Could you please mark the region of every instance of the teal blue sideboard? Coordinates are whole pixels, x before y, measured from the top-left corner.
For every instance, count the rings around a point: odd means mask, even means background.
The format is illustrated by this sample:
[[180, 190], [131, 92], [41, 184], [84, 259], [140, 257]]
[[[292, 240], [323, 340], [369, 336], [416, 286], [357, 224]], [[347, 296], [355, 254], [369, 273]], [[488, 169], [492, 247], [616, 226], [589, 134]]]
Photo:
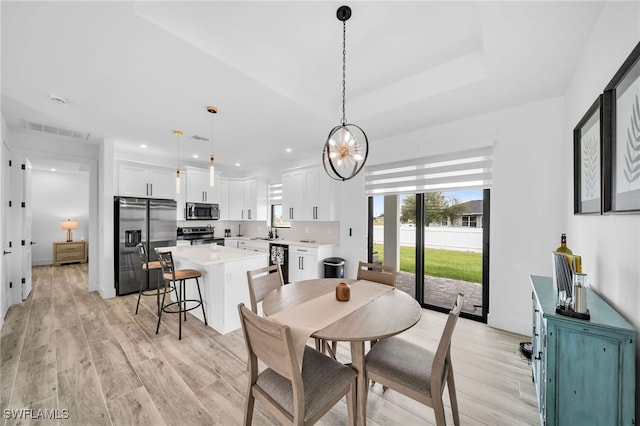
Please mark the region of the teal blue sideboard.
[[533, 290], [532, 371], [543, 426], [568, 426], [577, 425], [604, 426], [621, 425], [630, 426], [635, 425], [635, 373], [636, 329], [592, 290], [588, 288], [587, 303], [591, 320], [584, 320], [556, 314], [557, 297], [551, 277], [530, 275]]

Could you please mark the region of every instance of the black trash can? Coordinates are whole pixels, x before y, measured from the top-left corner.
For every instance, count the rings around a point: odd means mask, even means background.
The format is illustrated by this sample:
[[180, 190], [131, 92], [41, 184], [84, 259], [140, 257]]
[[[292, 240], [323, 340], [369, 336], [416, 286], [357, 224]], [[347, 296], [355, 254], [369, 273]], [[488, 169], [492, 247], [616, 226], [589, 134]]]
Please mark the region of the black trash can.
[[324, 278], [344, 278], [344, 266], [346, 262], [344, 259], [337, 257], [330, 257], [323, 260], [324, 268]]

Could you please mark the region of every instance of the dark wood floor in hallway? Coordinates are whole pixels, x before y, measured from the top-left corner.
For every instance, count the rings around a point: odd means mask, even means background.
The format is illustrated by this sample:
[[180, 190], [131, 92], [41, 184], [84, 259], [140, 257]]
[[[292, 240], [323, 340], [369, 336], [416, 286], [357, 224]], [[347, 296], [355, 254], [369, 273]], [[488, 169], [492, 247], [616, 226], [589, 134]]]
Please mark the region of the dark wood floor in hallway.
[[[190, 316], [183, 329], [183, 340], [177, 340], [177, 318], [173, 315], [164, 316], [159, 335], [155, 334], [156, 316], [155, 297], [143, 298], [138, 315], [134, 315], [136, 295], [103, 300], [98, 294], [87, 290], [87, 265], [33, 267], [33, 292], [25, 303], [10, 308], [0, 333], [0, 401], [3, 424], [142, 425], [242, 425], [247, 376], [245, 366], [246, 352], [241, 331], [222, 335]], [[452, 352], [462, 425], [533, 425], [539, 422], [529, 363], [518, 354], [518, 343], [529, 337], [496, 330], [477, 322], [461, 319], [454, 334]], [[431, 425], [435, 423], [432, 410], [392, 391], [383, 392], [378, 384], [370, 388], [367, 408], [368, 423], [372, 425]], [[424, 310], [422, 320], [402, 336], [417, 343], [431, 346], [437, 344], [446, 315]], [[317, 423], [321, 425], [343, 425], [347, 423], [346, 404], [342, 401]], [[256, 404], [255, 425], [270, 425], [278, 423]], [[340, 361], [349, 362], [348, 346], [340, 344], [338, 354]], [[447, 421], [452, 424], [450, 411], [447, 406]], [[27, 415], [26, 419], [15, 418], [17, 414]]]

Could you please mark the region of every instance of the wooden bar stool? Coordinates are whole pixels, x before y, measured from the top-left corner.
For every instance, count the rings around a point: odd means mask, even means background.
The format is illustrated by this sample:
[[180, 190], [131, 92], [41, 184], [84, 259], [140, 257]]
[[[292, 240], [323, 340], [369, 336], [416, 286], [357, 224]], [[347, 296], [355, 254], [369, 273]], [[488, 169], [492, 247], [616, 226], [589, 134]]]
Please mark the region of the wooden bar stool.
[[[156, 333], [158, 333], [163, 312], [172, 313], [178, 313], [179, 321], [179, 339], [181, 339], [182, 322], [187, 320], [187, 312], [201, 306], [205, 325], [208, 325], [198, 278], [202, 276], [200, 271], [193, 269], [175, 269], [171, 251], [163, 252], [156, 249], [157, 256], [162, 269], [163, 279], [168, 283], [172, 284], [176, 292], [176, 301], [165, 305], [165, 300], [166, 292], [163, 294], [161, 308], [159, 312]], [[191, 279], [195, 279], [199, 297], [199, 299], [186, 299], [186, 289], [185, 282]], [[187, 302], [191, 302], [195, 304], [187, 309]], [[177, 306], [177, 310], [172, 308]]]
[[[140, 285], [140, 288], [135, 313], [137, 315], [139, 307], [141, 296], [151, 296], [155, 295], [157, 300], [157, 311], [159, 316], [160, 310], [160, 294], [161, 290], [160, 283], [158, 282], [155, 290], [143, 290], [146, 280], [145, 278], [149, 276], [150, 271], [156, 270], [160, 270], [161, 266], [159, 261], [148, 261], [148, 256], [145, 247], [143, 243], [137, 243], [137, 248], [139, 255], [143, 273]], [[171, 287], [167, 288], [166, 281], [165, 284], [162, 288], [162, 292], [173, 291]]]

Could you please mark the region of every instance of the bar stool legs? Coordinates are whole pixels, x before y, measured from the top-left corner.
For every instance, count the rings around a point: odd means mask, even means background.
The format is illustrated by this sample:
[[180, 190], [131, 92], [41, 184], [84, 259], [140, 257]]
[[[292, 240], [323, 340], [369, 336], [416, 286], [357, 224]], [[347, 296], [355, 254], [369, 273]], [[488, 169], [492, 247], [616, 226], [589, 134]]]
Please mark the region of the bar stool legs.
[[[176, 301], [171, 303], [165, 304], [166, 296], [167, 291], [163, 292], [162, 302], [160, 305], [156, 330], [156, 334], [158, 334], [163, 312], [168, 313], [177, 313], [179, 318], [178, 331], [178, 336], [181, 340], [182, 322], [187, 320], [187, 312], [200, 306], [202, 310], [205, 325], [208, 325], [201, 291], [199, 283], [199, 279], [202, 275], [200, 271], [193, 269], [175, 269], [171, 252], [161, 252], [156, 250], [163, 273], [163, 279], [168, 283], [172, 283], [176, 294]], [[198, 299], [187, 299], [185, 282], [189, 279], [195, 279], [198, 293]], [[187, 307], [187, 302], [195, 303], [192, 307]]]
[[[182, 323], [183, 321], [187, 322], [187, 312], [200, 306], [202, 310], [205, 325], [208, 325], [206, 314], [202, 300], [202, 296], [198, 278], [194, 277], [196, 281], [197, 291], [198, 289], [199, 300], [191, 299], [186, 299], [186, 288], [184, 279], [179, 281], [178, 284], [174, 286], [176, 291], [177, 301], [165, 305], [165, 298], [166, 292], [163, 294], [161, 308], [159, 312], [156, 330], [156, 334], [158, 334], [163, 311], [164, 312], [171, 313], [178, 313], [179, 321], [178, 327], [179, 335], [179, 340], [181, 339]], [[187, 308], [187, 302], [196, 302], [197, 304], [191, 308]], [[172, 305], [176, 305], [179, 309], [175, 310], [169, 309]]]
[[[150, 271], [155, 271], [153, 270], [161, 271], [162, 267], [159, 261], [149, 261], [146, 249], [143, 243], [138, 243], [136, 247], [139, 255], [143, 274], [140, 284], [139, 293], [135, 312], [136, 316], [138, 313], [141, 296], [150, 296], [155, 295], [149, 291], [143, 290], [145, 283], [149, 280], [147, 279], [150, 275]], [[160, 280], [158, 280], [155, 293], [157, 305], [157, 314], [159, 315], [161, 310], [160, 299], [160, 293], [161, 289], [160, 284]], [[162, 280], [165, 284], [162, 288], [162, 293], [174, 291], [174, 287], [173, 289], [166, 280]]]

